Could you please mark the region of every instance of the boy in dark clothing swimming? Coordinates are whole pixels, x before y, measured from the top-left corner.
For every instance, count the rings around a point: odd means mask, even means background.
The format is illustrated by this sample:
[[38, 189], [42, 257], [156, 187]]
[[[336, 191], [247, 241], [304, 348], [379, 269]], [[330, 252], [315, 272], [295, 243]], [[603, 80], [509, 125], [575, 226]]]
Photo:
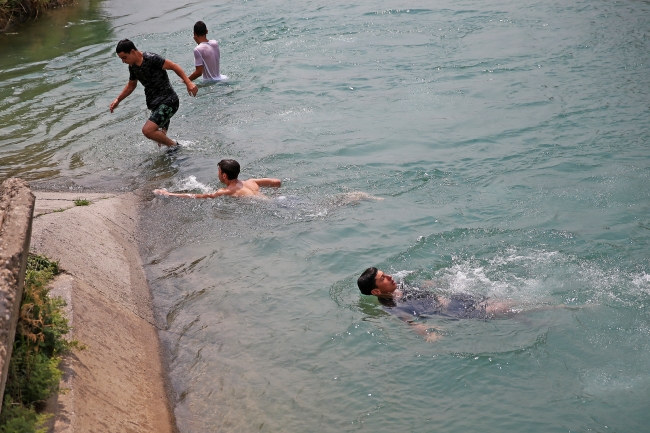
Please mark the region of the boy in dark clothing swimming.
[[372, 267], [365, 270], [356, 282], [362, 294], [377, 296], [379, 301], [388, 312], [396, 316], [410, 325], [428, 341], [434, 341], [441, 338], [439, 334], [430, 332], [431, 328], [415, 321], [419, 318], [425, 318], [436, 315], [459, 319], [475, 318], [484, 319], [495, 317], [507, 317], [515, 314], [510, 303], [506, 302], [488, 302], [488, 298], [469, 295], [455, 295], [445, 298], [430, 291], [417, 289], [398, 285], [391, 276], [376, 268]]
[[197, 95], [198, 87], [190, 81], [180, 66], [156, 54], [137, 50], [133, 42], [127, 39], [123, 39], [117, 44], [116, 51], [122, 62], [129, 65], [129, 81], [120, 94], [109, 106], [111, 114], [122, 100], [129, 96], [136, 89], [138, 81], [144, 86], [147, 106], [151, 111], [151, 116], [142, 129], [143, 134], [148, 138], [157, 142], [159, 146], [173, 147], [179, 145], [176, 141], [169, 139], [166, 134], [169, 127], [171, 117], [175, 114], [179, 107], [179, 99], [172, 87], [166, 70], [173, 70], [186, 84], [188, 93], [192, 96]]

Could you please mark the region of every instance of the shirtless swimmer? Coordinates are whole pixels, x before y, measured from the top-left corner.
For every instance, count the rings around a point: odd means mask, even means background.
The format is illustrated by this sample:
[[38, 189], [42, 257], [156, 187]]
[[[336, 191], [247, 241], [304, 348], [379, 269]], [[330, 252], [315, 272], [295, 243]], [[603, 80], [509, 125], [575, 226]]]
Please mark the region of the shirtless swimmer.
[[230, 159], [223, 159], [218, 164], [218, 179], [227, 186], [212, 193], [202, 194], [180, 193], [172, 193], [162, 189], [153, 190], [154, 194], [171, 196], [189, 198], [214, 198], [225, 195], [235, 197], [253, 196], [260, 197], [265, 197], [260, 191], [260, 187], [274, 187], [276, 188], [281, 186], [281, 180], [272, 178], [250, 179], [243, 181], [239, 180], [238, 177], [240, 170], [240, 165], [237, 161]]

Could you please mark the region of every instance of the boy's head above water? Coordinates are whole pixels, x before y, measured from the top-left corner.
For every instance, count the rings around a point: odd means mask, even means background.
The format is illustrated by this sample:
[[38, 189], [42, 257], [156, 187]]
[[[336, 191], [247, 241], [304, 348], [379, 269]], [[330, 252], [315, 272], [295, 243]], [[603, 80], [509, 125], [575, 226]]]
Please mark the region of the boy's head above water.
[[137, 50], [137, 49], [132, 41], [128, 39], [124, 39], [119, 41], [116, 47], [116, 53], [118, 54], [122, 53], [126, 54], [130, 54], [133, 50]]
[[374, 267], [370, 267], [363, 272], [357, 281], [358, 286], [362, 294], [366, 295], [385, 296], [392, 296], [393, 292], [397, 289], [397, 285], [391, 276]]
[[205, 37], [206, 36], [208, 32], [206, 24], [202, 21], [197, 21], [194, 26], [193, 28], [193, 32], [195, 36], [201, 37]]
[[116, 52], [118, 56], [122, 61], [122, 62], [131, 66], [137, 63], [140, 58], [138, 55], [139, 52], [135, 46], [133, 42], [128, 39], [122, 39], [118, 44], [116, 48]]
[[218, 164], [218, 174], [220, 182], [227, 183], [221, 177], [225, 175], [227, 180], [233, 181], [237, 179], [240, 172], [240, 164], [236, 160], [230, 159], [222, 159]]

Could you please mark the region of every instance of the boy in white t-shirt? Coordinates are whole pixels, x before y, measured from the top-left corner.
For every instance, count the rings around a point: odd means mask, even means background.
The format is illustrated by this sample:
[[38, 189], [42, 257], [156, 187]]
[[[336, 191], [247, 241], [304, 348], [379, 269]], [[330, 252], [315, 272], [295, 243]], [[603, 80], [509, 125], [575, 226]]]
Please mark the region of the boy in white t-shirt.
[[188, 78], [193, 81], [201, 75], [205, 81], [218, 81], [226, 79], [228, 77], [220, 74], [220, 50], [217, 40], [208, 40], [207, 35], [208, 31], [206, 25], [203, 21], [197, 21], [194, 26], [194, 33], [193, 38], [198, 45], [193, 51], [196, 70]]

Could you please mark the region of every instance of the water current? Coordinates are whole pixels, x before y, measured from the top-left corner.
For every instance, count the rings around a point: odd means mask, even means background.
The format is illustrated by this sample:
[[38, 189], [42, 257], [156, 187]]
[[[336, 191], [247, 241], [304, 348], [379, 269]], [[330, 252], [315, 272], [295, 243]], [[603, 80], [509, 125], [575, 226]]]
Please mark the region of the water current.
[[[143, 198], [142, 248], [175, 395], [174, 406], [180, 432], [320, 432], [363, 431], [462, 432], [646, 432], [650, 397], [650, 149], [650, 6], [647, 1], [447, 1], [243, 1], [203, 2], [92, 0], [51, 12], [0, 37], [0, 177], [21, 176], [37, 188], [79, 191], [137, 191]], [[129, 36], [140, 50], [156, 52], [193, 71], [191, 27], [198, 18], [207, 22], [210, 37], [220, 40], [225, 83], [201, 85], [196, 99], [188, 96], [179, 78], [169, 74], [182, 102], [169, 133], [185, 144], [179, 152], [167, 156], [139, 132], [148, 115], [141, 86], [111, 115], [106, 107], [128, 81], [127, 69], [114, 54], [116, 41]], [[376, 266], [414, 285], [430, 279], [442, 293], [466, 293], [513, 301], [522, 312], [513, 319], [487, 320], [428, 319], [444, 338], [430, 344], [404, 323], [384, 312], [374, 298], [360, 296], [355, 279], [367, 266]], [[152, 196], [152, 188], [199, 192], [218, 188], [216, 162], [231, 157], [242, 163], [242, 177], [278, 177], [284, 182], [280, 189], [268, 191], [270, 201], [169, 199]], [[383, 199], [350, 200], [356, 191]]]

